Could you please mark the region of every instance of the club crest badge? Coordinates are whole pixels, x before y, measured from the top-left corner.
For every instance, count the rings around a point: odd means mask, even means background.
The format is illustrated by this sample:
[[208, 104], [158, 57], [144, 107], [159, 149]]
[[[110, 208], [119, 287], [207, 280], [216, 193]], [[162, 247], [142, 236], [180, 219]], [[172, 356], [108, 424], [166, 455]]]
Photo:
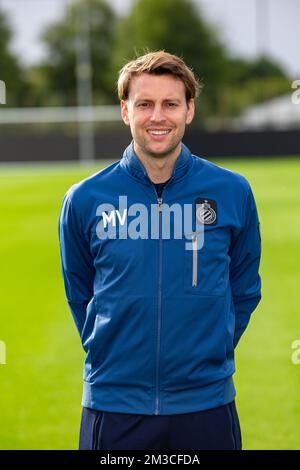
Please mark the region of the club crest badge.
[[197, 198], [196, 201], [196, 217], [197, 223], [207, 225], [216, 225], [217, 223], [217, 206], [216, 201], [206, 198]]

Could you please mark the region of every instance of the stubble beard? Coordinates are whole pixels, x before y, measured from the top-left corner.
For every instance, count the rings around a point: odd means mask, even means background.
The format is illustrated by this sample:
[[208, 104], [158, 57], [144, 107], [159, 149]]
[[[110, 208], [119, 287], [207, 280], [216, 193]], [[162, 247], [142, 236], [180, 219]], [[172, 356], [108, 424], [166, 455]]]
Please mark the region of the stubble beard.
[[182, 136], [175, 141], [177, 142], [170, 143], [170, 145], [164, 150], [160, 152], [155, 152], [151, 149], [151, 145], [148, 145], [146, 139], [143, 139], [141, 145], [137, 142], [138, 147], [139, 147], [145, 156], [147, 156], [158, 159], [162, 159], [167, 158], [171, 154], [174, 152], [181, 142], [183, 136]]

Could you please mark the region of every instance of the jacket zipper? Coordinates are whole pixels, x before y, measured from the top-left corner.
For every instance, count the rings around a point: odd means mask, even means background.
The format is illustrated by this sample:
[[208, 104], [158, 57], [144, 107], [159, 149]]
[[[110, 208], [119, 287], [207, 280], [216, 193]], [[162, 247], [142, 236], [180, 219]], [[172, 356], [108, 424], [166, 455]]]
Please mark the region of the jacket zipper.
[[[154, 184], [152, 182], [158, 204], [159, 218], [159, 265], [158, 288], [158, 293], [157, 316], [157, 338], [156, 361], [156, 365], [155, 388], [156, 392], [155, 401], [155, 415], [160, 415], [160, 408], [159, 385], [159, 354], [160, 350], [161, 328], [162, 299], [162, 251], [163, 247], [162, 232], [162, 211], [163, 201], [162, 197], [158, 197]], [[165, 188], [170, 182], [170, 180], [164, 187], [162, 193]]]
[[157, 325], [157, 343], [156, 366], [156, 393], [155, 410], [155, 414], [158, 415], [159, 413], [159, 407], [160, 403], [159, 398], [159, 355], [160, 349], [161, 327], [161, 323], [162, 301], [162, 250], [163, 246], [162, 241], [162, 206], [163, 202], [161, 197], [156, 199], [158, 203], [159, 217], [159, 265], [158, 288], [158, 301], [157, 312], [158, 316]]

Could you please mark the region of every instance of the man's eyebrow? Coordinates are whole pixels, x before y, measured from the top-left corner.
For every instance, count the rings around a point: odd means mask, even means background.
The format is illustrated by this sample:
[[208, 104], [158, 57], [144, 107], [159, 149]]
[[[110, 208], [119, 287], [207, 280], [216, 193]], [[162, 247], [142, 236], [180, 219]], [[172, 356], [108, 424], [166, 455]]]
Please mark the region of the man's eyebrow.
[[139, 99], [138, 97], [135, 101], [137, 102], [142, 101], [148, 101], [146, 102], [154, 101], [149, 98], [145, 98], [141, 97]]
[[181, 99], [179, 98], [175, 98], [169, 97], [171, 98], [167, 98], [163, 101], [181, 102]]
[[[181, 102], [181, 99], [179, 98], [168, 97], [163, 100], [163, 102], [171, 102], [169, 101], [176, 102]], [[137, 98], [136, 101], [137, 102], [143, 101], [144, 102], [152, 102], [153, 100], [154, 99], [139, 97], [141, 98]]]

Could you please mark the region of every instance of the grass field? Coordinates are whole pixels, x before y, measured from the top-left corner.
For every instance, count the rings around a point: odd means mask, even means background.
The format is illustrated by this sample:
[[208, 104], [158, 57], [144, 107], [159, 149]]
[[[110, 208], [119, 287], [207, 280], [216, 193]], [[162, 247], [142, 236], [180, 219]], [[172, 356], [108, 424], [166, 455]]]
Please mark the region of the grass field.
[[[81, 409], [82, 371], [84, 356], [74, 323], [65, 301], [59, 261], [57, 226], [62, 197], [71, 184], [96, 171], [100, 167], [58, 166], [47, 167], [0, 167], [0, 183], [1, 229], [0, 233], [1, 287], [0, 340], [5, 341], [7, 350], [7, 365], [0, 365], [0, 449], [77, 449]], [[280, 161], [221, 161], [221, 165], [244, 174], [250, 182], [255, 194], [260, 217], [263, 242], [263, 255], [262, 260], [263, 298], [251, 321], [249, 326], [236, 351], [236, 374], [237, 402], [242, 430], [244, 449], [300, 449], [300, 398], [300, 365], [293, 365], [291, 359], [291, 342], [300, 337], [300, 159]]]

